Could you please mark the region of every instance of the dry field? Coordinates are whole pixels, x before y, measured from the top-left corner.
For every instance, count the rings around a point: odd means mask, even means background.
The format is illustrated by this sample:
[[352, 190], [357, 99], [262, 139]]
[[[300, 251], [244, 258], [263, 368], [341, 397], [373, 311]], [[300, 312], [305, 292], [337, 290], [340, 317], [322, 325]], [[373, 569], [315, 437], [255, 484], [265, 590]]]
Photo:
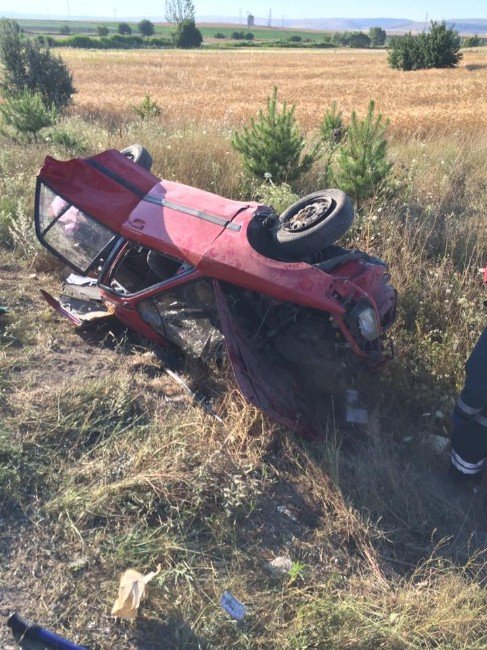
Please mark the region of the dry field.
[[487, 128], [487, 48], [466, 52], [459, 68], [455, 70], [429, 70], [407, 73], [392, 70], [387, 66], [385, 53], [376, 51], [261, 51], [197, 52], [163, 51], [159, 52], [62, 50], [61, 55], [73, 71], [78, 94], [75, 100], [78, 111], [83, 115], [102, 110], [130, 113], [130, 106], [141, 101], [147, 92], [162, 106], [164, 123], [193, 120], [204, 123], [215, 122], [222, 127], [234, 127], [252, 115], [265, 100], [274, 85], [279, 87], [282, 98], [297, 105], [297, 115], [304, 128], [311, 129], [319, 123], [325, 107], [336, 99], [344, 112], [365, 110], [369, 99], [375, 99], [380, 110], [390, 118], [395, 134], [454, 133], [471, 134]]

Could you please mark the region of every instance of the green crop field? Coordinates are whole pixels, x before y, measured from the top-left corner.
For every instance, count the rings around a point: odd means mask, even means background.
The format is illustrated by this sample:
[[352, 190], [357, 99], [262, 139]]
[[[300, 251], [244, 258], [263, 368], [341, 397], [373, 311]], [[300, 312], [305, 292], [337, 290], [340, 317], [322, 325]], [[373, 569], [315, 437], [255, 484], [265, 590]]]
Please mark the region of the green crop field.
[[[293, 36], [299, 36], [303, 41], [307, 39], [317, 41], [322, 40], [323, 33], [309, 30], [297, 30], [257, 26], [250, 28], [245, 25], [211, 24], [202, 23], [197, 25], [202, 33], [205, 40], [214, 38], [215, 33], [223, 33], [229, 39], [234, 31], [252, 32], [257, 40], [267, 41], [274, 40], [286, 40]], [[74, 21], [46, 20], [19, 20], [18, 23], [29, 33], [37, 34], [60, 35], [63, 27], [69, 26], [70, 34], [96, 35], [98, 26], [108, 26], [110, 33], [117, 33], [118, 22]], [[173, 29], [169, 24], [155, 24], [156, 34], [167, 37]], [[130, 23], [133, 33], [137, 33], [137, 23]]]

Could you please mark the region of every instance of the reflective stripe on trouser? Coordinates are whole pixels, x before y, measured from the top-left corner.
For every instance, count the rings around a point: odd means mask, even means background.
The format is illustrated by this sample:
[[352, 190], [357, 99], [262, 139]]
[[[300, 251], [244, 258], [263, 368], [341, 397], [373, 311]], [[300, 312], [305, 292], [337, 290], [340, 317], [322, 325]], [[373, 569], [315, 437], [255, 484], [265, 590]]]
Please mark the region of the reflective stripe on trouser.
[[474, 475], [482, 472], [487, 454], [487, 410], [484, 409], [481, 413], [467, 417], [462, 417], [456, 408], [453, 418], [452, 446], [451, 459], [452, 465], [463, 474], [468, 475]]

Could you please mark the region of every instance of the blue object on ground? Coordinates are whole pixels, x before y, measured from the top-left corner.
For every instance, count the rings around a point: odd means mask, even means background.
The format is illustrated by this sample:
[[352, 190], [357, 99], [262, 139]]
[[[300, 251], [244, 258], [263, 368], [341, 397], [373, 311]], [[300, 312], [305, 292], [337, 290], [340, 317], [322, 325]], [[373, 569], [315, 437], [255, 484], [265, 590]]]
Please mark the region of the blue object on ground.
[[41, 642], [56, 650], [89, 650], [85, 647], [79, 646], [36, 624], [24, 618], [17, 613], [13, 613], [9, 618], [6, 625], [15, 633], [20, 635], [24, 638]]

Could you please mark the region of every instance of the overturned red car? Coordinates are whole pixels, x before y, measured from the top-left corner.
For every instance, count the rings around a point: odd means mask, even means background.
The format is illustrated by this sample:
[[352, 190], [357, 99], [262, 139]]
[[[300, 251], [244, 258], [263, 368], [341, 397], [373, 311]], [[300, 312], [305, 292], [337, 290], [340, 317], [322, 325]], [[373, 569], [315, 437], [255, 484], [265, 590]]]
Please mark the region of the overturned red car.
[[75, 271], [66, 281], [60, 301], [43, 292], [49, 303], [76, 325], [109, 313], [157, 345], [177, 347], [204, 360], [227, 353], [240, 389], [247, 399], [278, 422], [304, 433], [317, 433], [323, 423], [323, 407], [329, 398], [340, 396], [351, 376], [346, 370], [351, 356], [363, 362], [362, 367], [376, 367], [390, 354], [386, 333], [395, 320], [396, 298], [385, 263], [361, 251], [344, 249], [334, 244], [351, 226], [354, 212], [349, 198], [338, 190], [324, 190], [305, 197], [278, 216], [272, 208], [253, 202], [235, 201], [174, 182], [161, 180], [150, 172], [151, 158], [146, 150], [136, 144], [123, 152], [109, 150], [93, 157], [62, 162], [47, 157], [37, 179], [35, 219], [37, 237], [43, 245]]

